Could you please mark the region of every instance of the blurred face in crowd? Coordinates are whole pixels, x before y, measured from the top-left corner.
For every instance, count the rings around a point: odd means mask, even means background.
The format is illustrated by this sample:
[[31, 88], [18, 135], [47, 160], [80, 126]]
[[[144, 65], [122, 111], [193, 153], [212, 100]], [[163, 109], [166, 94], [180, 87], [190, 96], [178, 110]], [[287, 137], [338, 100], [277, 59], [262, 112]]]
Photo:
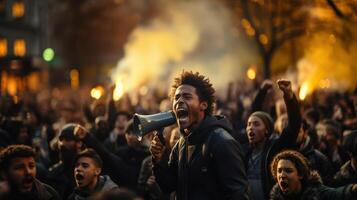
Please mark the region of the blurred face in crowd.
[[17, 143], [22, 144], [27, 144], [29, 141], [29, 137], [28, 128], [26, 127], [21, 127], [19, 131], [19, 133], [17, 137]]
[[77, 161], [75, 165], [74, 172], [75, 179], [77, 187], [82, 188], [87, 188], [91, 190], [94, 189], [97, 183], [98, 178], [101, 172], [101, 168], [97, 166], [93, 159], [89, 157], [80, 157]]
[[8, 181], [10, 186], [12, 189], [21, 193], [31, 192], [32, 188], [34, 184], [34, 180], [36, 175], [36, 165], [35, 161], [33, 157], [18, 157], [13, 159], [12, 159], [6, 173], [4, 175], [4, 179]]
[[297, 170], [294, 164], [289, 160], [283, 160], [283, 159], [278, 162], [277, 169], [277, 177], [279, 186], [282, 192], [286, 195], [294, 194], [299, 193], [302, 187], [301, 184], [302, 177], [299, 175]]
[[308, 135], [306, 130], [305, 130], [301, 127], [298, 135], [297, 140], [296, 142], [298, 146], [302, 147], [306, 140]]
[[256, 145], [265, 142], [268, 132], [266, 127], [262, 120], [259, 117], [255, 116], [250, 116], [247, 124], [246, 130], [249, 142], [252, 145]]
[[125, 136], [128, 146], [138, 146], [140, 145], [140, 141], [139, 141], [137, 136], [130, 131], [131, 132], [126, 133]]
[[181, 85], [176, 89], [175, 94], [173, 101], [173, 110], [176, 116], [179, 128], [185, 130], [186, 133], [188, 133], [200, 123], [204, 118], [205, 113], [204, 113], [207, 108], [208, 104], [204, 101], [200, 101], [199, 97], [197, 93], [196, 88], [190, 85]]
[[122, 132], [124, 131], [127, 124], [128, 123], [128, 119], [126, 115], [118, 115], [115, 122], [115, 128]]
[[80, 151], [81, 147], [81, 142], [79, 142], [75, 140], [67, 138], [61, 138], [60, 140], [59, 138], [58, 144], [60, 156], [61, 161], [67, 164], [73, 163], [73, 159], [74, 159], [76, 154]]

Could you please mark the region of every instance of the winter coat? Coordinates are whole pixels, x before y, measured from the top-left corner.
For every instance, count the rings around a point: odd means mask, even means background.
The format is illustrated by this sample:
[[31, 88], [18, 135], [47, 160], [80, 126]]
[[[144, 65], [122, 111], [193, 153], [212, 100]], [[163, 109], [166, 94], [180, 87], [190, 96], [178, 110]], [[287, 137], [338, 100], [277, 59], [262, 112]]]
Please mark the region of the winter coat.
[[[301, 116], [297, 99], [296, 99], [295, 95], [290, 99], [284, 98], [285, 103], [287, 108], [288, 120], [288, 125], [284, 129], [280, 137], [276, 138], [269, 138], [265, 143], [263, 148], [261, 166], [262, 167], [261, 172], [261, 179], [265, 197], [268, 198], [270, 191], [274, 184], [274, 181], [270, 173], [270, 165], [273, 159], [277, 154], [283, 150], [290, 149], [294, 149], [296, 146], [296, 140], [300, 129], [301, 123]], [[245, 156], [245, 162], [246, 168], [248, 165], [249, 157], [251, 156], [252, 150], [249, 144], [244, 144], [243, 148]]]
[[67, 199], [67, 198], [73, 191], [74, 186], [75, 188], [75, 182], [73, 172], [73, 168], [70, 166], [65, 166], [65, 164], [61, 161], [51, 167], [50, 168], [46, 178], [45, 179], [45, 183], [46, 183], [53, 187], [60, 195], [63, 199]]
[[176, 190], [177, 200], [198, 200], [202, 199], [206, 200], [215, 199], [248, 199], [248, 184], [242, 157], [241, 145], [229, 134], [233, 130], [227, 119], [220, 117], [206, 116], [197, 129], [194, 130], [189, 136], [180, 138], [171, 152], [169, 162], [162, 162], [154, 163], [153, 171], [157, 181], [164, 193], [170, 193]]
[[300, 151], [309, 161], [312, 169], [318, 171], [319, 173], [323, 178], [323, 183], [326, 185], [330, 185], [330, 184], [332, 180], [333, 172], [332, 165], [327, 157], [318, 150], [314, 149], [313, 146], [310, 141], [309, 141], [307, 145], [301, 150]]
[[99, 192], [105, 192], [110, 190], [119, 189], [119, 187], [111, 180], [109, 176], [99, 176], [98, 182], [93, 191], [90, 191], [83, 189], [76, 188], [72, 194], [68, 197], [68, 200], [85, 200], [89, 199], [94, 195]]
[[351, 161], [348, 161], [340, 168], [340, 172], [339, 170], [334, 177], [333, 184], [333, 186], [340, 186], [348, 184], [357, 183], [357, 171], [352, 168]]
[[8, 195], [2, 196], [1, 197], [2, 200], [25, 200], [23, 199], [30, 200], [61, 200], [61, 199], [57, 192], [50, 186], [41, 182], [36, 179], [35, 178], [32, 191], [28, 193], [10, 192]]
[[356, 198], [356, 195], [351, 193], [351, 189], [352, 185], [349, 185], [337, 188], [331, 188], [323, 185], [322, 182], [321, 178], [317, 172], [313, 172], [310, 177], [304, 185], [302, 185], [302, 192], [301, 192], [297, 195], [291, 196], [287, 196], [282, 193], [278, 184], [275, 185], [272, 190], [270, 196], [270, 200], [292, 200], [296, 199], [303, 200], [340, 200], [347, 199], [345, 200], [351, 199], [351, 200]]

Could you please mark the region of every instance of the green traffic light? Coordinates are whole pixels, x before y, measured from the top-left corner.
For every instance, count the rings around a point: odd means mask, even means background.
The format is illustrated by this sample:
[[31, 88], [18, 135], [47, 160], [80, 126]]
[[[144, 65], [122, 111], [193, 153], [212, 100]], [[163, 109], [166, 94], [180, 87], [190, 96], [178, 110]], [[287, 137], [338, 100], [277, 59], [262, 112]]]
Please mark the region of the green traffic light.
[[55, 55], [55, 53], [53, 49], [51, 48], [47, 48], [43, 51], [43, 55], [42, 55], [44, 60], [48, 62], [52, 61]]

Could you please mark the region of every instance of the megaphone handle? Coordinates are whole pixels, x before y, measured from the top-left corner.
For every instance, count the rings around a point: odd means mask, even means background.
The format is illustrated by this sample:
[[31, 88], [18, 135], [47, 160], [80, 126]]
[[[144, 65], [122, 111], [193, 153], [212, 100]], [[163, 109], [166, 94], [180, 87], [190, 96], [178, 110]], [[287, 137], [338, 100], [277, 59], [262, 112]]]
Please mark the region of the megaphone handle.
[[165, 146], [166, 142], [164, 136], [163, 137], [163, 132], [164, 128], [161, 128], [157, 130], [157, 134], [161, 143]]

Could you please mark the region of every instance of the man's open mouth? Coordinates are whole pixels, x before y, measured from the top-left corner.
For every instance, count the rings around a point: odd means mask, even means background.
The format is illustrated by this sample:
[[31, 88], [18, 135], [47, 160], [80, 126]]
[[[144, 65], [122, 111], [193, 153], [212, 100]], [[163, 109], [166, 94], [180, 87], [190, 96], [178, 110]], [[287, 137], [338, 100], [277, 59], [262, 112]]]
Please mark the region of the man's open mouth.
[[83, 180], [84, 178], [85, 177], [81, 174], [76, 174], [75, 177], [76, 180], [79, 181]]
[[176, 112], [177, 118], [179, 119], [183, 119], [189, 116], [187, 115], [189, 114], [187, 110], [182, 108], [178, 108]]

